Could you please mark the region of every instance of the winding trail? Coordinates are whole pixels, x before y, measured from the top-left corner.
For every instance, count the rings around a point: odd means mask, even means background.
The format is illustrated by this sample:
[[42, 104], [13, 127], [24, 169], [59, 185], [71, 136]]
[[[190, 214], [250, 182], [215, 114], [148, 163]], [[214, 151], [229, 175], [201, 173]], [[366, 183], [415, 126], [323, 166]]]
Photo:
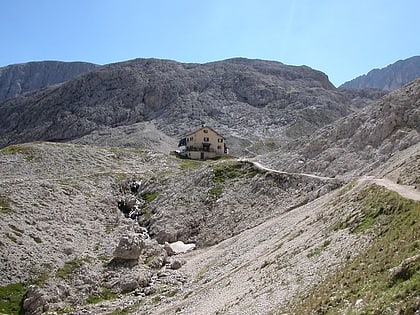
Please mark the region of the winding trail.
[[[403, 197], [409, 199], [413, 200], [420, 201], [420, 191], [417, 190], [410, 186], [398, 184], [386, 178], [375, 178], [372, 176], [364, 176], [357, 179], [358, 183], [374, 183], [378, 185], [382, 186], [399, 194]], [[318, 179], [323, 180], [337, 180], [336, 178], [326, 177], [303, 173], [293, 173], [275, 170], [264, 166], [260, 162], [253, 161], [246, 159], [242, 159], [239, 161], [245, 161], [253, 164], [257, 168], [264, 171], [272, 172], [278, 174], [293, 175], [306, 177]]]
[[365, 176], [358, 179], [359, 184], [360, 183], [374, 183], [378, 185], [382, 186], [397, 193], [403, 197], [409, 199], [413, 200], [420, 201], [420, 192], [411, 187], [412, 186], [402, 185], [398, 184], [386, 178], [376, 178], [368, 176]]

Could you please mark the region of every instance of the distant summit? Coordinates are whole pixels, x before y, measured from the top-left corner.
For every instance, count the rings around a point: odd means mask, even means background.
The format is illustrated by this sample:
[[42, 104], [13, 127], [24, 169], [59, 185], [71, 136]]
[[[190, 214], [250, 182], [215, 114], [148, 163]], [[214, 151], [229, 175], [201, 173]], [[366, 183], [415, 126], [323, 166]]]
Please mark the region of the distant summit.
[[94, 64], [85, 62], [72, 62], [50, 61], [41, 61], [39, 62], [31, 62], [11, 65], [0, 68], [0, 101], [7, 99], [16, 97], [24, 93], [34, 91], [50, 85], [61, 83], [93, 69], [98, 66]]
[[372, 70], [366, 74], [358, 77], [341, 85], [340, 88], [354, 88], [358, 89], [369, 88], [378, 88], [384, 90], [395, 90], [420, 77], [420, 56], [415, 56], [404, 60], [400, 60], [384, 68]]

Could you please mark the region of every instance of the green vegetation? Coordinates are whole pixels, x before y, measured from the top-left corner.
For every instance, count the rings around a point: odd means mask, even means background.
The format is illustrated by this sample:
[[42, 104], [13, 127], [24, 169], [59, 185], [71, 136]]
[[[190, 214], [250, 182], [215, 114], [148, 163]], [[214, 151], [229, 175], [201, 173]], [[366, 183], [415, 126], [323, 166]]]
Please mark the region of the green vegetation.
[[100, 293], [89, 296], [86, 300], [86, 304], [95, 304], [100, 302], [109, 300], [113, 300], [117, 298], [117, 294], [111, 290], [107, 288], [103, 288], [101, 292]]
[[0, 214], [8, 214], [12, 213], [11, 205], [10, 205], [11, 203], [9, 199], [5, 197], [0, 195]]
[[76, 270], [82, 266], [84, 262], [89, 262], [89, 259], [87, 258], [80, 258], [78, 259], [74, 259], [65, 263], [63, 267], [57, 270], [55, 275], [60, 278], [66, 279], [67, 278]]
[[49, 275], [47, 272], [43, 271], [44, 272], [37, 272], [37, 274], [32, 275], [31, 279], [27, 282], [17, 283], [12, 283], [5, 286], [0, 287], [0, 314], [7, 314], [16, 315], [20, 313], [21, 302], [26, 290], [29, 285], [34, 284], [40, 286], [44, 285], [47, 280]]
[[26, 160], [28, 161], [32, 161], [35, 157], [31, 149], [26, 147], [22, 145], [11, 145], [0, 150], [0, 155], [5, 155], [22, 154], [24, 155]]
[[195, 278], [194, 282], [198, 282], [202, 280], [207, 272], [208, 270], [206, 266], [202, 267], [195, 277]]
[[126, 173], [118, 172], [120, 173], [115, 173], [115, 179], [118, 183], [119, 182], [123, 181], [127, 179], [127, 175]]
[[214, 176], [213, 178], [213, 182], [218, 183], [224, 183], [227, 179], [242, 178], [251, 178], [258, 174], [258, 169], [254, 168], [252, 164], [248, 162], [234, 161], [226, 161], [222, 163], [219, 163], [213, 167], [213, 172]]
[[180, 168], [182, 170], [197, 169], [202, 165], [199, 161], [188, 159], [181, 159]]
[[[354, 233], [373, 232], [376, 236], [368, 249], [346, 264], [309, 293], [293, 306], [292, 314], [408, 314], [414, 314], [418, 306], [418, 292], [420, 292], [420, 259], [418, 255], [420, 248], [420, 202], [406, 199], [377, 185], [372, 185], [359, 193], [355, 204], [360, 206], [359, 216], [347, 224]], [[402, 271], [391, 276], [390, 270], [397, 267]], [[355, 302], [359, 300], [357, 308]]]
[[146, 192], [142, 194], [141, 193], [141, 197], [145, 202], [145, 203], [142, 207], [142, 209], [144, 216], [146, 219], [150, 219], [152, 215], [152, 210], [149, 205], [149, 204], [157, 198], [159, 194], [160, 193], [156, 191], [154, 192]]
[[145, 199], [146, 204], [148, 204], [150, 203], [158, 197], [159, 193], [160, 192], [154, 191], [156, 192], [146, 192], [141, 195], [141, 197], [144, 201]]
[[310, 253], [306, 256], [309, 258], [313, 257], [318, 256], [327, 248], [330, 243], [330, 240], [325, 240], [323, 244], [320, 246], [310, 251]]
[[26, 284], [22, 283], [14, 283], [6, 286], [0, 287], [0, 313], [5, 314], [19, 314], [20, 310], [20, 303], [22, 298], [26, 291]]
[[216, 186], [209, 189], [208, 194], [213, 197], [218, 197], [222, 194], [223, 190], [223, 186], [219, 185]]

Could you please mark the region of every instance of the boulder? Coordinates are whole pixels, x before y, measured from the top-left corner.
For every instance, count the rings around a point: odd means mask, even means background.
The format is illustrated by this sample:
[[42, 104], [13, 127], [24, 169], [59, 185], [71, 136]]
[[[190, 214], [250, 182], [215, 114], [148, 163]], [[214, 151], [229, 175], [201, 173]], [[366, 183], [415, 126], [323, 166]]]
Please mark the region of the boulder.
[[166, 250], [155, 240], [149, 239], [148, 239], [144, 241], [144, 247], [141, 253], [145, 258], [145, 262], [149, 267], [154, 268], [158, 268], [162, 267], [166, 263], [168, 255]]
[[186, 262], [185, 260], [181, 259], [173, 259], [170, 263], [170, 268], [174, 270], [180, 269]]
[[24, 296], [22, 303], [22, 314], [27, 315], [36, 315], [41, 314], [49, 310], [49, 306], [45, 297], [43, 293], [39, 287], [35, 285], [30, 285], [27, 290]]
[[397, 266], [389, 270], [389, 274], [388, 277], [391, 282], [395, 282], [399, 280], [399, 279], [406, 280], [410, 278], [415, 272], [414, 269], [415, 264], [419, 261], [420, 261], [420, 255], [415, 255], [404, 260]]
[[144, 242], [138, 235], [134, 234], [130, 234], [123, 236], [120, 240], [118, 245], [114, 251], [113, 255], [114, 259], [121, 260], [138, 260], [142, 249], [144, 246]]

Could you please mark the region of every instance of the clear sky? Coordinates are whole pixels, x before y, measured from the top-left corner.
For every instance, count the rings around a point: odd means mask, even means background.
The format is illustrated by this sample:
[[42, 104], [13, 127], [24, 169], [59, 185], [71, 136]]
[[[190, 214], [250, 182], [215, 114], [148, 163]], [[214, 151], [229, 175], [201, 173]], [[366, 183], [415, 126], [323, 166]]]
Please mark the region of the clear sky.
[[414, 0], [0, 0], [0, 67], [16, 63], [45, 60], [82, 61], [104, 64], [138, 58], [150, 57], [202, 63], [234, 57], [241, 57], [273, 60], [294, 65], [306, 65], [325, 72], [336, 86], [376, 68], [382, 68], [396, 61], [420, 54], [420, 0]]

